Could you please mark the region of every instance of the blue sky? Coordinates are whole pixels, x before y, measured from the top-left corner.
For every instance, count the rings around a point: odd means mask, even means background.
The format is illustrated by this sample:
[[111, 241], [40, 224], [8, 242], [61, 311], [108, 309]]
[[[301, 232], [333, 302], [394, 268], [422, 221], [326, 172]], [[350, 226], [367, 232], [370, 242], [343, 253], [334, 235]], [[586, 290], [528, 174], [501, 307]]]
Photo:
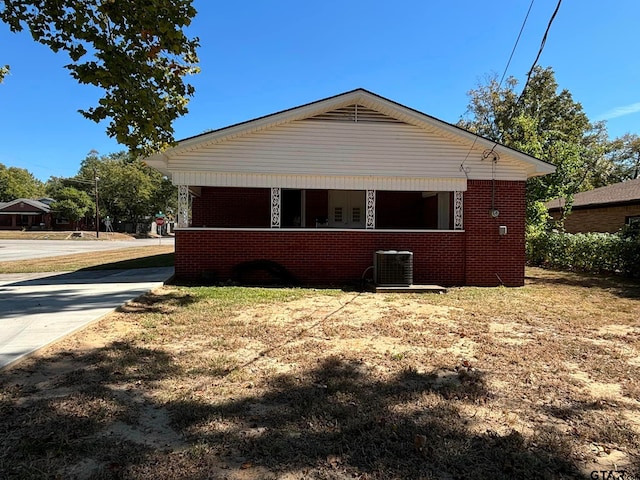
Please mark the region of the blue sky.
[[[467, 92], [492, 73], [502, 74], [530, 2], [526, 0], [433, 0], [429, 1], [327, 0], [315, 2], [275, 0], [222, 2], [194, 0], [198, 14], [188, 33], [200, 37], [201, 74], [189, 79], [196, 89], [188, 115], [175, 122], [177, 140], [361, 87], [454, 124], [464, 114], [468, 101]], [[94, 105], [101, 93], [92, 87], [78, 85], [63, 67], [69, 59], [33, 42], [29, 33], [11, 34], [5, 24], [0, 24], [0, 64], [11, 64], [11, 74], [0, 87], [0, 163], [26, 168], [43, 181], [52, 176], [73, 176], [91, 149], [106, 154], [124, 149], [105, 135], [105, 126], [84, 119], [76, 110]], [[605, 2], [601, 0], [564, 0], [552, 27], [539, 65], [553, 67], [560, 87], [568, 89], [592, 121], [606, 119], [611, 138], [628, 132], [640, 134], [640, 68], [637, 20], [640, 16], [640, 3], [636, 0]], [[507, 74], [518, 77], [522, 82], [536, 55], [548, 21], [556, 5], [556, 0], [536, 0]]]

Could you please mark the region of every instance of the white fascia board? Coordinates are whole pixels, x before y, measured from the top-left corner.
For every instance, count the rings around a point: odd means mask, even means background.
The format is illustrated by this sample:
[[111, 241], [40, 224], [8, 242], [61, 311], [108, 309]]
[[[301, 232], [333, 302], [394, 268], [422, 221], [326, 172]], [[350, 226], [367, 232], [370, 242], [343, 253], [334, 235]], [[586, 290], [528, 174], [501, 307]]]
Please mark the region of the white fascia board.
[[170, 178], [171, 177], [171, 173], [168, 165], [169, 159], [166, 153], [159, 153], [161, 154], [156, 154], [143, 160], [143, 163], [149, 166], [154, 168]]

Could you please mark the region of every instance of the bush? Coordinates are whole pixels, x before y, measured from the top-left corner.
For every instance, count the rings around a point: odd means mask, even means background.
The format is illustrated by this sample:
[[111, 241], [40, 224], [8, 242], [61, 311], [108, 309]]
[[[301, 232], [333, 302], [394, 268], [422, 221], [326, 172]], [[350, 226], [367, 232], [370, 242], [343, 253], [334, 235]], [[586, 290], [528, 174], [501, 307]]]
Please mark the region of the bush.
[[626, 232], [616, 234], [602, 233], [587, 233], [573, 234], [554, 232], [532, 232], [527, 235], [526, 251], [528, 265], [559, 269], [595, 273], [614, 273], [629, 276], [640, 276], [640, 235]]

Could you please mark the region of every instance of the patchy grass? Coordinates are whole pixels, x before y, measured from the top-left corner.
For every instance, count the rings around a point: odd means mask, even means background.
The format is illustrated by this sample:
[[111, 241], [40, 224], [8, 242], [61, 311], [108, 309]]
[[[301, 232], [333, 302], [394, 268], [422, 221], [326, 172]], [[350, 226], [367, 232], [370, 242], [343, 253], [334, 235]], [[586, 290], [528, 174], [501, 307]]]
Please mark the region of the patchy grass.
[[170, 479], [203, 478], [253, 479], [294, 478], [347, 479], [592, 478], [591, 471], [638, 471], [640, 460], [640, 285], [623, 280], [528, 269], [527, 285], [522, 288], [458, 288], [445, 295], [358, 294], [332, 290], [163, 287], [0, 376], [0, 468], [5, 478]]
[[74, 271], [83, 269], [96, 270], [125, 269], [174, 266], [174, 245], [159, 245], [157, 246], [148, 246], [68, 255], [36, 259], [5, 262], [0, 262], [0, 273], [20, 273], [43, 272]]

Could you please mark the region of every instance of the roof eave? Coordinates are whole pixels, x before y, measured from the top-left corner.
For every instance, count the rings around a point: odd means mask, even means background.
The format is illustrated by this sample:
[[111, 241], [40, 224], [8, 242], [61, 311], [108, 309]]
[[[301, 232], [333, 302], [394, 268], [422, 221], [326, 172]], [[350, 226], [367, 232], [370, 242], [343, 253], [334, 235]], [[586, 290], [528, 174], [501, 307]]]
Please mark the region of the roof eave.
[[45, 213], [49, 213], [50, 209], [49, 206], [43, 203], [29, 199], [23, 198], [18, 198], [4, 204], [1, 208], [4, 209], [15, 205], [21, 202], [26, 203], [33, 207], [43, 211]]
[[165, 152], [156, 154], [143, 160], [143, 163], [149, 166], [154, 168], [159, 171], [164, 175], [168, 176], [172, 175], [168, 167], [168, 157]]

